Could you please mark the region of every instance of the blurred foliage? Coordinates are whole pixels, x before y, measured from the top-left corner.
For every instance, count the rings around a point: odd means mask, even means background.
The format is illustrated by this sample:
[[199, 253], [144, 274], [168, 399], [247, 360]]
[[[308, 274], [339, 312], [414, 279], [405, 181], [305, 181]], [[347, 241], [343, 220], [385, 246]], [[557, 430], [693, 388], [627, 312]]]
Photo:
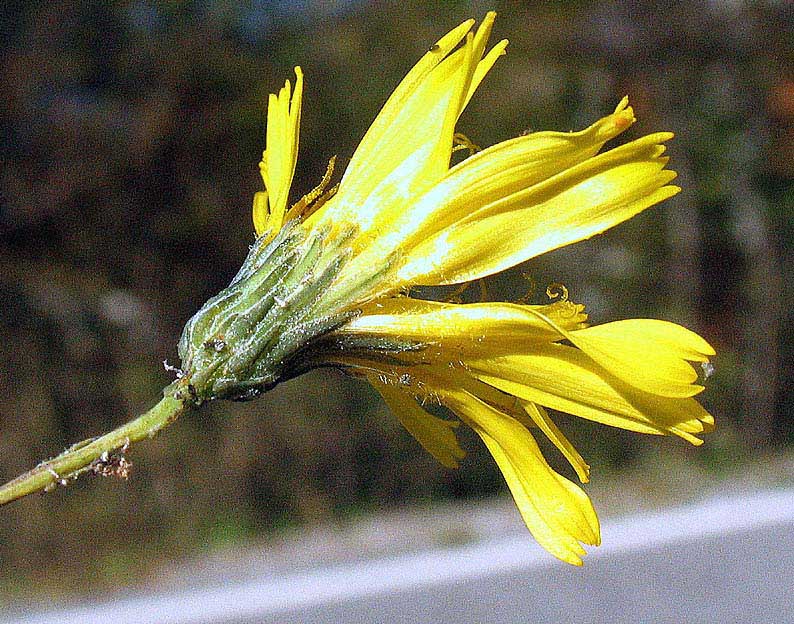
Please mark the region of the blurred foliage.
[[[670, 150], [684, 193], [604, 236], [548, 255], [487, 281], [491, 298], [542, 300], [547, 283], [562, 281], [598, 322], [644, 314], [682, 322], [708, 336], [720, 354], [705, 399], [720, 427], [696, 453], [678, 441], [645, 439], [563, 417], [562, 424], [596, 469], [628, 465], [651, 446], [718, 467], [760, 447], [792, 441], [793, 344], [787, 332], [794, 248], [794, 8], [789, 3], [699, 2], [482, 2], [208, 1], [175, 2], [56, 0], [0, 4], [2, 166], [0, 170], [0, 478], [9, 479], [72, 442], [108, 429], [151, 405], [170, 378], [158, 362], [176, 359], [176, 339], [189, 316], [232, 277], [252, 241], [250, 198], [262, 186], [256, 169], [264, 142], [265, 98], [301, 63], [307, 80], [295, 198], [315, 185], [334, 153], [345, 163], [391, 89], [432, 41], [465, 18], [499, 10], [495, 36], [512, 42], [462, 119], [460, 130], [482, 146], [534, 129], [578, 129], [610, 111], [628, 92], [640, 120], [632, 135], [670, 129], [678, 135]], [[333, 371], [319, 371], [286, 384], [251, 404], [215, 404], [179, 422], [159, 438], [132, 450], [135, 472], [127, 485], [89, 477], [56, 494], [30, 498], [2, 510], [0, 541], [4, 591], [14, 593], [24, 579], [34, 579], [41, 593], [79, 588], [85, 592], [139, 578], [153, 556], [174, 558], [203, 546], [258, 536], [280, 526], [423, 499], [483, 496], [503, 487], [497, 470], [471, 437], [465, 437], [470, 454], [460, 471], [443, 470], [404, 433], [370, 388]]]

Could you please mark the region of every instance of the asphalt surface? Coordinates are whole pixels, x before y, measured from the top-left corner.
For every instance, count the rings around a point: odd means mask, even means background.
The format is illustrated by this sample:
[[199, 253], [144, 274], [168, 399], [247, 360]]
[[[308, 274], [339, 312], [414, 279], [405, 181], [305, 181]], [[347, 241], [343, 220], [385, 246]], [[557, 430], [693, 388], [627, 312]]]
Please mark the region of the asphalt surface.
[[783, 624], [794, 621], [794, 489], [739, 494], [705, 501], [685, 507], [607, 521], [602, 528], [604, 546], [590, 551], [583, 568], [568, 567], [544, 553], [522, 533], [466, 545], [332, 565], [311, 570], [233, 581], [211, 587], [185, 588], [173, 593], [130, 596], [99, 604], [79, 605], [41, 613], [28, 613], [18, 607], [0, 616], [0, 624], [133, 624], [270, 624], [437, 623], [520, 624], [542, 622], [613, 623], [724, 623]]

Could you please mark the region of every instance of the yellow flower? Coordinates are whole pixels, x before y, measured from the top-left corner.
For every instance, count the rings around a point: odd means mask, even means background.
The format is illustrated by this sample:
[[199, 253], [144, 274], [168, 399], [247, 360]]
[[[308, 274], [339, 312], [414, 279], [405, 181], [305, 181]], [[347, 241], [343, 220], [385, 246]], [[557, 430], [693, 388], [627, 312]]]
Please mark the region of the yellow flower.
[[457, 304], [416, 299], [405, 295], [412, 286], [461, 284], [499, 272], [538, 255], [598, 234], [677, 192], [663, 152], [670, 133], [655, 133], [599, 154], [604, 144], [634, 123], [633, 111], [625, 98], [611, 114], [578, 133], [536, 132], [489, 147], [450, 167], [451, 155], [460, 141], [454, 128], [463, 109], [508, 43], [501, 41], [485, 53], [495, 14], [489, 13], [476, 32], [467, 20], [433, 45], [394, 91], [356, 150], [337, 188], [327, 189], [333, 163], [319, 187], [286, 209], [297, 157], [304, 75], [297, 67], [294, 91], [289, 82], [268, 103], [266, 147], [260, 167], [266, 189], [254, 197], [253, 219], [258, 239], [238, 276], [188, 323], [180, 343], [185, 385], [193, 402], [216, 398], [248, 398], [314, 366], [335, 365], [369, 380], [410, 433], [445, 466], [455, 467], [464, 454], [455, 437], [457, 422], [429, 413], [428, 406], [444, 406], [480, 436], [501, 470], [530, 531], [544, 548], [562, 560], [580, 566], [585, 544], [600, 544], [599, 523], [591, 503], [582, 489], [549, 467], [529, 429], [539, 429], [565, 456], [582, 482], [588, 481], [589, 467], [552, 420], [546, 408], [640, 433], [673, 434], [697, 445], [714, 420], [692, 397], [703, 389], [691, 362], [705, 362], [715, 352], [701, 337], [673, 323], [644, 319], [625, 320], [589, 327], [583, 306], [569, 301], [566, 293], [545, 305], [502, 303]]

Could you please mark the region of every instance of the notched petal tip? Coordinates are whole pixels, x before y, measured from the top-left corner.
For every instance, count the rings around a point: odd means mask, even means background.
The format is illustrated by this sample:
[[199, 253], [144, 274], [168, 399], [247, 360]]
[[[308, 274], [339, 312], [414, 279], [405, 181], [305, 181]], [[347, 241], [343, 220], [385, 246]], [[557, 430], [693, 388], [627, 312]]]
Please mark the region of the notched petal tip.
[[675, 427], [674, 427], [669, 430], [682, 439], [688, 442], [694, 446], [698, 447], [704, 444], [703, 440], [688, 432]]
[[613, 114], [617, 114], [621, 112], [627, 108], [628, 107], [629, 99], [628, 95], [625, 95], [620, 101], [616, 107]]
[[[622, 381], [647, 393], [670, 398], [689, 398], [701, 392], [705, 388], [694, 383], [699, 377], [690, 362], [702, 360], [703, 341], [697, 334], [673, 323], [648, 319], [628, 319], [565, 333], [566, 338], [583, 351], [597, 364]], [[698, 423], [696, 431], [702, 431]]]
[[[665, 185], [658, 189], [655, 196], [657, 203], [663, 201], [672, 197], [678, 194], [681, 190], [681, 188], [675, 185]], [[677, 172], [671, 171], [670, 181], [671, 180], [677, 177]]]
[[716, 425], [713, 416], [709, 414], [700, 420], [703, 429], [702, 433], [710, 433], [714, 431]]
[[[665, 169], [660, 172], [660, 180], [663, 180], [662, 184], [666, 185], [677, 177], [677, 172], [669, 169]], [[666, 166], [669, 159], [668, 158], [664, 158], [659, 160], [663, 166]], [[676, 188], [680, 190], [679, 186], [674, 188]]]
[[628, 95], [623, 98], [616, 108], [613, 114], [613, 121], [619, 132], [621, 132], [637, 121], [632, 107], [627, 103], [629, 102]]

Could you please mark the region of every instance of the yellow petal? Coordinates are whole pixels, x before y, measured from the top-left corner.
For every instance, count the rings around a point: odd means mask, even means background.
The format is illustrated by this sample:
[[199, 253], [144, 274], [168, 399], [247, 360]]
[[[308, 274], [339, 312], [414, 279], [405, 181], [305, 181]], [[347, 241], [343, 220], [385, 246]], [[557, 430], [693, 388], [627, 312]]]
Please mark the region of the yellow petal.
[[260, 170], [267, 194], [254, 196], [253, 219], [256, 233], [259, 237], [267, 231], [269, 237], [274, 236], [282, 226], [297, 159], [303, 88], [303, 74], [300, 67], [295, 67], [296, 80], [294, 91], [291, 95], [291, 86], [288, 79], [278, 95], [270, 94], [267, 113], [266, 146], [260, 165]]
[[678, 192], [677, 187], [665, 186], [676, 174], [663, 168], [668, 160], [662, 157], [663, 147], [658, 143], [672, 137], [668, 132], [651, 135], [588, 159], [540, 183], [515, 191], [518, 181], [505, 180], [506, 195], [484, 206], [477, 201], [470, 204], [471, 213], [449, 226], [439, 212], [441, 229], [406, 252], [404, 263], [398, 270], [398, 284], [449, 284], [473, 280], [502, 270], [545, 252], [590, 237], [622, 222], [648, 207]]
[[[349, 164], [340, 185], [336, 205], [343, 204], [336, 211], [354, 211], [361, 208], [368, 197], [391, 175], [401, 167], [405, 174], [419, 174], [441, 138], [440, 133], [446, 121], [449, 106], [459, 98], [465, 74], [462, 64], [465, 59], [463, 50], [450, 54], [471, 29], [474, 21], [468, 20], [439, 40], [411, 70], [391, 95], [360, 143]], [[369, 221], [372, 216], [361, 212], [360, 216]]]
[[594, 326], [566, 333], [567, 338], [615, 376], [627, 383], [646, 392], [668, 397], [691, 397], [703, 390], [703, 386], [694, 383], [699, 375], [687, 361], [707, 362], [709, 356], [714, 354], [713, 348], [697, 334], [671, 322], [649, 319], [631, 319]]
[[470, 157], [451, 169], [445, 178], [419, 199], [398, 224], [401, 230], [400, 235], [407, 246], [413, 241], [420, 241], [466, 217], [478, 209], [545, 180], [595, 155], [605, 142], [621, 133], [634, 122], [633, 112], [625, 97], [613, 113], [580, 132], [536, 132], [497, 144]]
[[400, 421], [408, 432], [438, 461], [443, 465], [450, 468], [458, 468], [458, 463], [465, 455], [465, 451], [460, 447], [454, 430], [458, 426], [458, 422], [443, 419], [432, 415], [419, 406], [412, 396], [408, 393], [399, 389], [395, 384], [383, 382], [377, 375], [371, 374], [366, 375], [370, 383], [379, 391], [390, 410]]
[[[352, 205], [363, 206], [367, 197], [375, 194], [380, 201], [391, 191], [406, 198], [431, 180], [436, 181], [448, 168], [455, 123], [471, 95], [497, 58], [503, 53], [506, 42], [502, 42], [486, 58], [481, 60], [496, 14], [489, 11], [473, 38], [469, 33], [474, 20], [465, 22], [437, 42], [404, 79], [386, 103], [357, 149], [340, 185], [340, 195]], [[466, 46], [450, 55], [451, 51], [467, 36]], [[373, 204], [372, 211], [383, 208]], [[368, 210], [361, 210], [366, 220]], [[374, 193], [378, 187], [383, 187], [380, 193]]]
[[421, 343], [440, 345], [447, 351], [456, 351], [461, 358], [467, 353], [485, 353], [523, 352], [535, 343], [560, 339], [558, 332], [542, 319], [545, 313], [557, 320], [558, 326], [573, 329], [579, 329], [586, 319], [582, 306], [563, 301], [541, 306], [533, 306], [505, 303], [454, 304], [400, 297], [376, 301], [365, 307], [363, 313], [340, 328], [339, 333], [380, 336], [392, 336]]
[[[618, 135], [635, 121], [633, 112], [625, 97], [613, 113], [578, 133], [539, 132], [501, 143], [476, 154], [451, 169], [447, 175], [420, 198], [398, 202], [389, 215], [383, 207], [378, 214], [378, 228], [377, 239], [355, 259], [349, 270], [361, 273], [394, 253], [414, 255], [412, 248], [473, 213], [477, 209], [516, 193], [551, 177], [595, 155], [606, 141]], [[401, 284], [391, 281], [384, 284], [387, 289], [392, 289]], [[388, 198], [377, 198], [381, 206], [388, 205]], [[493, 61], [490, 55], [479, 64]]]
[[254, 193], [253, 204], [253, 210], [252, 208], [254, 226], [257, 236], [261, 236], [268, 228], [269, 211], [268, 204], [268, 192], [266, 190]]
[[584, 460], [575, 448], [559, 429], [543, 407], [528, 401], [520, 401], [526, 412], [537, 426], [560, 451], [573, 467], [582, 483], [588, 483], [590, 467]]
[[[354, 246], [379, 261], [399, 243], [394, 237], [393, 222], [404, 214], [406, 205], [444, 176], [449, 168], [455, 124], [472, 91], [504, 50], [505, 42], [500, 43], [496, 53], [491, 53], [481, 60], [494, 17], [489, 13], [475, 35], [468, 33], [472, 23], [468, 21], [438, 42], [408, 75], [390, 98], [357, 149], [345, 174], [334, 202], [308, 220], [307, 225], [314, 226], [346, 220], [356, 223], [360, 235]], [[451, 52], [464, 36], [466, 40], [462, 48]], [[370, 260], [363, 258], [357, 263], [366, 267]], [[379, 240], [387, 234], [389, 241]]]
[[[505, 39], [498, 42], [477, 65], [473, 74], [464, 102], [460, 108], [459, 115], [465, 109], [474, 93], [484, 78], [491, 69], [500, 56], [506, 54], [506, 48], [509, 42]], [[491, 23], [488, 23], [487, 18], [483, 25], [478, 31], [476, 39], [482, 40], [482, 48], [483, 50], [490, 31]], [[487, 30], [483, 27], [488, 26]]]
[[690, 397], [704, 390], [703, 386], [694, 384], [698, 376], [690, 361], [707, 362], [709, 356], [714, 354], [713, 348], [698, 335], [674, 323], [650, 319], [629, 319], [571, 331], [566, 327], [543, 315], [539, 310], [529, 307], [526, 312], [536, 315], [558, 331], [561, 338], [565, 338], [588, 355], [599, 365], [624, 382], [647, 393], [669, 397]]
[[600, 543], [600, 533], [598, 520], [589, 498], [580, 488], [552, 470], [545, 460], [536, 442], [529, 431], [516, 420], [470, 395], [456, 390], [442, 390], [442, 400], [480, 435], [502, 471], [527, 527], [541, 546], [563, 561], [576, 565], [582, 565], [581, 556], [586, 553], [579, 542], [596, 546]]
[[502, 40], [493, 47], [485, 57], [483, 56], [496, 16], [496, 12], [490, 11], [486, 15], [482, 23], [478, 28], [473, 38], [472, 52], [468, 64], [468, 70], [464, 86], [460, 93], [461, 97], [457, 104], [457, 113], [455, 117], [456, 122], [481, 82], [493, 66], [500, 56], [504, 55], [508, 40]]
[[579, 349], [559, 344], [541, 344], [530, 354], [507, 356], [467, 361], [468, 368], [474, 376], [503, 391], [525, 400], [537, 403], [546, 407], [612, 426], [643, 433], [661, 434], [668, 433], [677, 435], [695, 444], [703, 443], [694, 434], [708, 430], [713, 424], [713, 418], [694, 399], [661, 397], [640, 391], [612, 376]]

